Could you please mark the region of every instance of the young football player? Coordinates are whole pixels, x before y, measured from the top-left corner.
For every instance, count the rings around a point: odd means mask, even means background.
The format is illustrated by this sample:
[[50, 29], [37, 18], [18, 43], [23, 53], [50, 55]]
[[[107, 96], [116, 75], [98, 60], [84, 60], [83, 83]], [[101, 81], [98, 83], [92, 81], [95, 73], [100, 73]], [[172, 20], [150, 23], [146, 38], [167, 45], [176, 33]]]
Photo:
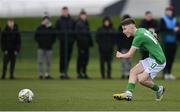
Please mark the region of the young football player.
[[131, 37], [134, 36], [134, 37], [131, 48], [130, 49], [127, 53], [123, 54], [122, 53], [117, 51], [116, 56], [119, 59], [124, 58], [128, 58], [133, 57], [133, 56], [138, 49], [142, 49], [148, 51], [149, 53], [149, 57], [143, 60], [140, 60], [138, 64], [137, 64], [131, 69], [128, 82], [127, 89], [124, 93], [119, 94], [115, 94], [113, 95], [114, 99], [119, 100], [128, 100], [126, 101], [132, 100], [133, 94], [133, 90], [134, 92], [136, 82], [139, 81], [140, 84], [151, 89], [156, 92], [156, 101], [160, 101], [162, 99], [165, 88], [161, 85], [158, 85], [153, 82], [153, 80], [156, 76], [158, 72], [159, 72], [165, 67], [166, 63], [166, 59], [162, 49], [157, 39], [157, 35], [154, 33], [147, 30], [143, 28], [136, 28], [135, 23], [135, 21], [131, 18], [129, 18], [122, 21], [122, 26], [123, 32], [127, 37]]

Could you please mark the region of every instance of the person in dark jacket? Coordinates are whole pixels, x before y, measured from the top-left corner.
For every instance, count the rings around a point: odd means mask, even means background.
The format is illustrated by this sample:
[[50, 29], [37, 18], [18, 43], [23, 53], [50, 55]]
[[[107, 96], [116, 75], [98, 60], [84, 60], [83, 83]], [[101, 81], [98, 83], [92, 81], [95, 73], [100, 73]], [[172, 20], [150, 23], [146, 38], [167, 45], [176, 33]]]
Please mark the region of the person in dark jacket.
[[43, 79], [43, 63], [46, 62], [45, 79], [51, 79], [53, 78], [49, 75], [52, 61], [52, 48], [56, 38], [55, 37], [54, 29], [52, 27], [52, 23], [51, 25], [50, 18], [48, 16], [44, 16], [41, 25], [36, 29], [35, 36], [35, 41], [37, 42], [38, 46], [37, 56], [38, 58], [38, 69], [39, 79]]
[[175, 78], [175, 76], [171, 74], [173, 64], [174, 62], [175, 57], [177, 48], [177, 34], [179, 30], [179, 28], [177, 22], [176, 17], [175, 17], [173, 12], [174, 12], [172, 7], [167, 7], [169, 8], [166, 8], [165, 12], [165, 16], [162, 17], [160, 21], [160, 30], [164, 45], [164, 50], [167, 61], [166, 62], [166, 66], [163, 72], [164, 76], [164, 79], [167, 80], [174, 80]]
[[60, 17], [59, 18], [56, 23], [56, 30], [58, 31], [58, 35], [60, 48], [60, 69], [59, 67], [60, 73], [60, 78], [63, 79], [67, 79], [69, 78], [67, 72], [68, 72], [68, 68], [71, 56], [73, 50], [73, 46], [75, 39], [75, 34], [73, 33], [75, 28], [75, 22], [71, 17], [68, 10], [68, 7], [63, 7], [62, 10], [62, 16]]
[[89, 59], [89, 48], [94, 45], [93, 44], [92, 38], [90, 33], [89, 24], [87, 19], [87, 15], [85, 11], [83, 10], [80, 12], [79, 19], [76, 24], [75, 29], [76, 33], [77, 45], [78, 50], [77, 65], [77, 74], [78, 74], [77, 78], [80, 79], [88, 79], [87, 71], [87, 67]]
[[0, 29], [0, 50], [1, 48], [1, 27]]
[[115, 29], [114, 29], [111, 21], [109, 17], [104, 17], [103, 20], [103, 24], [102, 26], [98, 28], [96, 36], [96, 40], [99, 48], [100, 60], [101, 77], [103, 79], [105, 79], [105, 63], [107, 63], [107, 78], [110, 79], [111, 79], [111, 70], [112, 56], [115, 43], [116, 36]]
[[21, 37], [20, 33], [18, 29], [18, 27], [15, 23], [13, 19], [8, 19], [7, 24], [7, 25], [3, 31], [2, 30], [1, 43], [1, 48], [4, 56], [3, 57], [3, 64], [2, 77], [0, 78], [5, 79], [8, 63], [10, 63], [10, 79], [14, 79], [14, 72], [16, 60], [16, 57], [20, 50], [21, 46]]
[[[133, 36], [132, 38], [126, 38], [126, 36], [123, 32], [122, 30], [122, 26], [120, 25], [118, 29], [118, 33], [119, 31], [117, 38], [117, 43], [118, 51], [123, 52], [121, 53], [125, 53], [128, 52], [131, 46], [133, 40]], [[132, 65], [132, 59], [130, 58], [126, 59], [121, 59], [121, 72], [122, 70], [121, 75], [121, 79], [124, 79], [129, 77], [129, 73]], [[130, 15], [126, 14], [122, 17], [122, 21], [123, 20], [127, 18], [130, 18]]]
[[[141, 28], [146, 28], [146, 29], [151, 31], [152, 32], [156, 32], [157, 34], [158, 27], [158, 23], [153, 17], [152, 12], [148, 11], [146, 11], [144, 17], [145, 18], [141, 20], [140, 25]], [[142, 54], [142, 59], [146, 59], [145, 58], [149, 57], [149, 52], [142, 50], [140, 50], [141, 56]]]

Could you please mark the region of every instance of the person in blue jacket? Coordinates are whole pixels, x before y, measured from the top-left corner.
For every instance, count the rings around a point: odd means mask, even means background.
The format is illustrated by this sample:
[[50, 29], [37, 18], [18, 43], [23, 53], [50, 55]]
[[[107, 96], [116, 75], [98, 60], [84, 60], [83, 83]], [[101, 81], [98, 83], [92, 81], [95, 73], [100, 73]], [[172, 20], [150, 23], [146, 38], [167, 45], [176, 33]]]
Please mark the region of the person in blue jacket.
[[176, 76], [172, 75], [172, 68], [174, 61], [177, 49], [177, 34], [179, 31], [179, 29], [177, 21], [175, 15], [174, 17], [174, 12], [173, 7], [167, 7], [165, 10], [165, 16], [162, 17], [160, 21], [160, 30], [161, 36], [163, 40], [164, 46], [164, 50], [167, 61], [166, 66], [163, 72], [164, 79], [167, 80], [174, 80]]

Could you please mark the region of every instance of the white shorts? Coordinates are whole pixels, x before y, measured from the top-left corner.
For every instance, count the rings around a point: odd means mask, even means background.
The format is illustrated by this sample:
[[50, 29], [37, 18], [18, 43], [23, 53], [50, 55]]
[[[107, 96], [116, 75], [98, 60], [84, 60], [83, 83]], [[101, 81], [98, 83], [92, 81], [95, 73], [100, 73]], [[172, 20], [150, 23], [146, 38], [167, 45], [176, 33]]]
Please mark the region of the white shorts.
[[162, 64], [158, 64], [155, 60], [156, 59], [149, 58], [149, 57], [145, 59], [140, 61], [140, 64], [141, 62], [146, 73], [148, 73], [151, 79], [154, 79], [157, 75], [157, 73], [161, 71], [163, 68], [164, 70], [164, 66], [165, 68], [166, 63]]

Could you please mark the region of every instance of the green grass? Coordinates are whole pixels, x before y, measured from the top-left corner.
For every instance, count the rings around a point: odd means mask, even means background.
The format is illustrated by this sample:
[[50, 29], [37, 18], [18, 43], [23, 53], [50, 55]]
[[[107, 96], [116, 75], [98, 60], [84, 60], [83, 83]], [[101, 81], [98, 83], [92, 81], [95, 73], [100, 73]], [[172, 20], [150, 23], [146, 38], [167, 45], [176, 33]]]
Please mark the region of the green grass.
[[[155, 80], [159, 84], [163, 84], [166, 88], [166, 92], [163, 101], [159, 102], [154, 101], [154, 94], [152, 91], [137, 84], [136, 89], [134, 93], [134, 99], [132, 102], [120, 101], [114, 101], [112, 97], [114, 93], [125, 91], [127, 80], [120, 80], [121, 71], [120, 66], [120, 61], [116, 59], [113, 60], [112, 69], [112, 80], [101, 80], [100, 78], [99, 57], [98, 50], [96, 45], [91, 49], [90, 54], [90, 58], [88, 68], [88, 73], [91, 78], [90, 80], [76, 80], [76, 64], [77, 50], [75, 46], [72, 58], [69, 69], [69, 76], [72, 78], [69, 80], [59, 80], [59, 61], [58, 42], [54, 45], [53, 50], [53, 61], [51, 73], [55, 80], [38, 80], [37, 69], [36, 55], [37, 49], [36, 44], [33, 39], [33, 33], [22, 33], [22, 48], [17, 60], [17, 62], [15, 74], [16, 80], [8, 80], [9, 74], [7, 74], [7, 80], [0, 80], [0, 111], [11, 110], [17, 111], [22, 110], [80, 110], [129, 110], [133, 111], [138, 110], [180, 110], [179, 103], [180, 105], [180, 88], [179, 90], [180, 80], [173, 81]], [[26, 31], [33, 31], [42, 19], [38, 18], [16, 18], [16, 21], [20, 24], [20, 28]], [[32, 103], [23, 103], [19, 102], [17, 97], [19, 90], [25, 88], [30, 88], [34, 92], [35, 96]], [[91, 17], [90, 19], [91, 23], [90, 24], [94, 32], [101, 23], [101, 18], [97, 17]], [[179, 50], [178, 50], [174, 66], [173, 67], [173, 72], [177, 77], [179, 73], [180, 61], [178, 58], [180, 54]], [[139, 53], [137, 53], [133, 59], [133, 64], [137, 63], [139, 58]], [[114, 16], [113, 20], [116, 27], [118, 26], [119, 18]], [[0, 52], [0, 74], [2, 71], [2, 55]], [[3, 27], [5, 23], [5, 19], [0, 19]], [[160, 73], [158, 77], [159, 79], [162, 75]], [[55, 16], [52, 21], [56, 20]]]
[[[86, 80], [77, 80], [73, 79], [65, 81], [59, 80], [58, 79], [49, 81], [43, 80], [42, 81], [35, 79], [20, 79], [11, 81], [10, 80], [0, 81], [0, 86], [1, 90], [0, 97], [0, 110], [17, 110], [15, 111], [24, 110], [69, 110], [126, 110], [155, 110], [180, 110], [179, 104], [180, 100], [179, 94], [180, 90], [178, 89], [179, 81], [167, 82], [158, 80], [157, 82], [165, 85], [167, 90], [163, 100], [159, 102], [154, 101], [154, 95], [152, 91], [138, 85], [136, 86], [136, 90], [134, 93], [134, 99], [132, 102], [122, 101], [114, 101], [112, 97], [113, 94], [124, 90], [125, 85], [126, 87], [127, 80], [102, 80], [98, 79]], [[18, 91], [23, 88], [29, 88], [33, 90], [35, 96], [32, 103], [22, 103], [18, 101], [17, 97]]]
[[[113, 80], [100, 80], [99, 61], [97, 49], [96, 45], [91, 51], [90, 61], [88, 67], [88, 73], [91, 78], [90, 80], [76, 80], [76, 58], [77, 56], [75, 47], [69, 69], [69, 76], [72, 78], [69, 80], [60, 80], [59, 77], [58, 66], [59, 68], [58, 60], [58, 52], [57, 43], [54, 47], [53, 62], [51, 74], [55, 79], [53, 80], [38, 80], [37, 72], [36, 53], [36, 46], [33, 42], [32, 38], [27, 37], [24, 41], [23, 46], [21, 53], [18, 57], [17, 61], [16, 72], [15, 71], [16, 80], [8, 80], [9, 75], [7, 73], [7, 80], [0, 80], [0, 110], [17, 110], [15, 111], [24, 110], [86, 110], [147, 110], [180, 110], [179, 104], [180, 100], [179, 92], [180, 94], [179, 84], [180, 84], [179, 80], [174, 81], [170, 81], [156, 80], [157, 83], [165, 85], [166, 89], [166, 93], [164, 97], [163, 101], [159, 102], [154, 101], [154, 93], [150, 90], [143, 87], [137, 84], [136, 89], [134, 93], [134, 99], [132, 102], [120, 101], [114, 101], [112, 95], [115, 93], [124, 91], [126, 87], [127, 80], [120, 80], [120, 62], [116, 59], [113, 60], [113, 65], [112, 74]], [[30, 88], [34, 92], [35, 96], [32, 103], [24, 104], [26, 103], [20, 103], [17, 97], [18, 91], [23, 88]], [[177, 58], [173, 70], [174, 74], [178, 75], [179, 68], [180, 64]], [[133, 64], [137, 63], [139, 58], [138, 52], [133, 59]], [[179, 50], [177, 57], [180, 56]], [[162, 77], [160, 73], [158, 77]], [[1, 63], [0, 68], [3, 68]]]

